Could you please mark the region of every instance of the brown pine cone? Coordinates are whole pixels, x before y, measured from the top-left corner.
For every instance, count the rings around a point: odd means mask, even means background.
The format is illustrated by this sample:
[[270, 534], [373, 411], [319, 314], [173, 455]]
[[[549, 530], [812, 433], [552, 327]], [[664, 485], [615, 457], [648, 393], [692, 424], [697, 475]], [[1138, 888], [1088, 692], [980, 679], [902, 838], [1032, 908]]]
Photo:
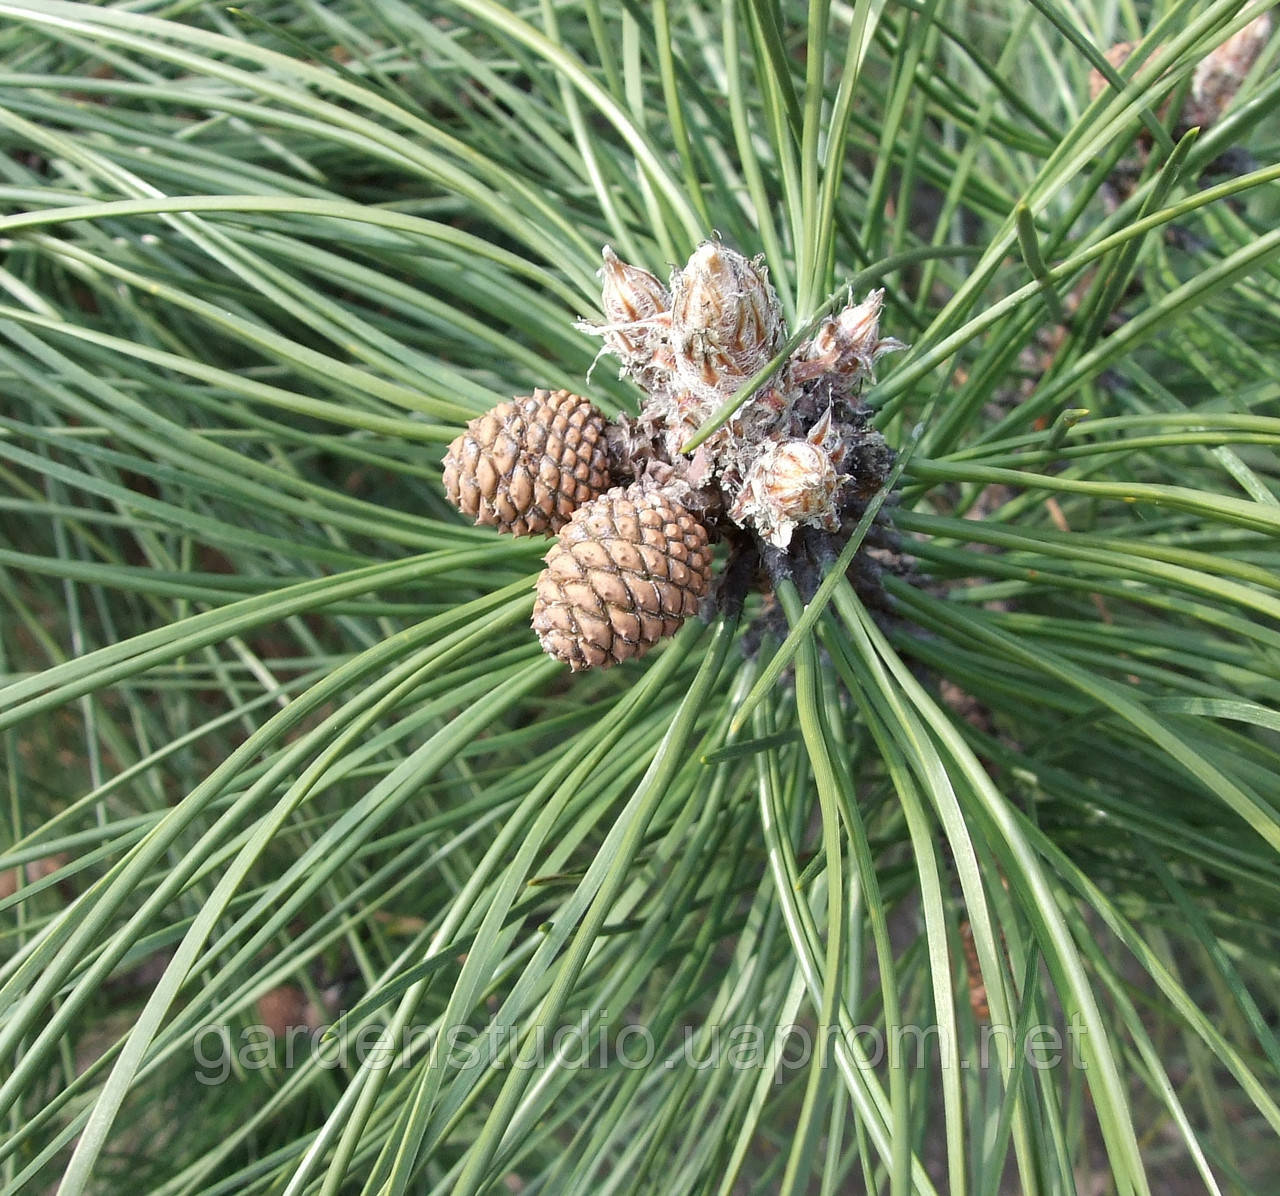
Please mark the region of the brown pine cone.
[[449, 500], [478, 524], [492, 525], [513, 535], [552, 534], [566, 524], [575, 510], [606, 490], [611, 484], [604, 433], [607, 419], [586, 399], [565, 390], [553, 392], [539, 389], [499, 405], [468, 423], [467, 430], [452, 442], [444, 459], [444, 486]]
[[606, 667], [643, 654], [662, 638], [674, 634], [688, 616], [695, 614], [709, 586], [712, 556], [706, 529], [698, 518], [667, 492], [638, 485], [611, 490], [578, 510], [545, 557], [546, 566], [538, 580], [533, 626], [545, 651], [577, 671], [593, 666]]

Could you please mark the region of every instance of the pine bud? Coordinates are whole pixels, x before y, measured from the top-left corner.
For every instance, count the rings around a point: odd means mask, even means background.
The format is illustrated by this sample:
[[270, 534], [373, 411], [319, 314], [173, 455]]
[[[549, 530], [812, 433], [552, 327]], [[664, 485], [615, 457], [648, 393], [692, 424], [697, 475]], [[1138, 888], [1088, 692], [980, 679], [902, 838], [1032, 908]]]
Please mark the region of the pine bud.
[[645, 270], [621, 261], [608, 245], [601, 251], [605, 263], [600, 272], [602, 282], [602, 306], [607, 319], [605, 324], [597, 326], [582, 320], [575, 327], [602, 338], [606, 349], [622, 362], [622, 375], [633, 375], [643, 388], [649, 391], [661, 388], [668, 378], [671, 364], [667, 335], [670, 324], [670, 296], [657, 277]]
[[500, 405], [468, 423], [466, 431], [452, 442], [444, 459], [444, 487], [450, 501], [479, 524], [487, 524], [514, 535], [552, 534], [561, 528], [579, 506], [606, 490], [610, 484], [604, 416], [586, 399], [566, 391], [539, 390]]
[[782, 338], [780, 307], [761, 258], [753, 261], [712, 240], [699, 246], [683, 270], [672, 276], [671, 339], [677, 382], [700, 393], [730, 394], [766, 364], [779, 349]]
[[834, 531], [840, 528], [835, 499], [842, 484], [837, 468], [844, 456], [844, 446], [837, 443], [831, 429], [831, 414], [829, 410], [805, 439], [791, 439], [772, 444], [757, 458], [749, 470], [737, 499], [728, 515], [740, 525], [752, 524], [765, 541], [781, 549], [787, 548], [797, 525], [811, 525]]
[[874, 365], [882, 355], [906, 348], [904, 344], [894, 338], [881, 338], [879, 334], [879, 319], [883, 304], [884, 293], [882, 289], [871, 292], [861, 303], [849, 305], [835, 316], [824, 319], [814, 338], [798, 349], [791, 367], [792, 380], [799, 383], [827, 374], [841, 375], [849, 387], [866, 378], [874, 379]]
[[657, 277], [644, 269], [623, 262], [608, 245], [601, 251], [605, 264], [600, 273], [602, 280], [602, 304], [607, 320], [612, 324], [625, 324], [648, 320], [670, 309], [670, 296]]
[[545, 651], [578, 671], [592, 666], [605, 667], [642, 655], [663, 637], [670, 636], [696, 611], [709, 586], [712, 555], [707, 531], [699, 519], [670, 493], [638, 484], [612, 490], [576, 511], [545, 558], [546, 566], [539, 578], [532, 624]]

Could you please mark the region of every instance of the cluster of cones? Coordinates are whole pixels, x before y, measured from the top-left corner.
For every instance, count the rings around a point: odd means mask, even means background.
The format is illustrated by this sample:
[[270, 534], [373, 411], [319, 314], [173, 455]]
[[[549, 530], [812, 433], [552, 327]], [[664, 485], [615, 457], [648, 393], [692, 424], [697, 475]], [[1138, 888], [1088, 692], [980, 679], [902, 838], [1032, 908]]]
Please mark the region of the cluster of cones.
[[556, 535], [538, 583], [533, 625], [545, 650], [577, 670], [638, 657], [695, 613], [711, 589], [712, 541], [725, 538], [739, 555], [786, 557], [798, 528], [838, 539], [851, 507], [879, 489], [893, 458], [858, 396], [878, 357], [902, 345], [878, 335], [882, 293], [876, 292], [829, 318], [774, 371], [765, 384], [691, 454], [683, 450], [691, 435], [779, 354], [787, 336], [778, 300], [762, 265], [712, 240], [701, 245], [665, 287], [654, 275], [604, 250], [602, 301], [605, 323], [580, 325], [598, 336], [647, 395], [638, 417], [608, 421], [587, 399], [566, 391], [537, 391], [498, 406], [470, 423], [445, 456], [444, 489], [452, 502], [476, 521], [516, 535]]

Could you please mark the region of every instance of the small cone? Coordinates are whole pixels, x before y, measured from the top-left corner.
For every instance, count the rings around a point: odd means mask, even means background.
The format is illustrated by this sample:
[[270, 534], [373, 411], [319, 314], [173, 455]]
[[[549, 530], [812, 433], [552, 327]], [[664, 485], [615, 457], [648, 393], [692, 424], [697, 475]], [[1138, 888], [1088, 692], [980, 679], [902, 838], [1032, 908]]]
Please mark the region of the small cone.
[[492, 525], [514, 535], [552, 534], [566, 524], [576, 509], [610, 487], [610, 480], [605, 435], [606, 419], [589, 401], [568, 391], [539, 390], [500, 405], [468, 423], [466, 431], [451, 443], [444, 460], [444, 486], [449, 500], [478, 524]]
[[706, 529], [698, 518], [667, 492], [639, 485], [609, 491], [576, 512], [546, 556], [546, 566], [538, 580], [533, 626], [545, 651], [577, 671], [591, 667], [606, 667], [643, 654], [662, 638], [675, 634], [685, 619], [696, 612], [709, 587], [712, 555]]

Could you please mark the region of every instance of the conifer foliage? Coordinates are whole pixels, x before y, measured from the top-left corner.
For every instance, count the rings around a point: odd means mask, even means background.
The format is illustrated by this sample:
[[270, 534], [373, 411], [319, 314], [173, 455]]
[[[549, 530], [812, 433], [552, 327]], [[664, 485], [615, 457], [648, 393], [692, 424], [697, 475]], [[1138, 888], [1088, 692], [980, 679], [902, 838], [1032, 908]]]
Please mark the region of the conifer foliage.
[[1248, 1193], [1268, 1190], [1279, 1162], [1280, 388], [1280, 45], [1263, 0], [666, 3], [341, 0], [232, 7], [195, 0], [0, 0], [0, 1186], [5, 1192], [302, 1193]]

